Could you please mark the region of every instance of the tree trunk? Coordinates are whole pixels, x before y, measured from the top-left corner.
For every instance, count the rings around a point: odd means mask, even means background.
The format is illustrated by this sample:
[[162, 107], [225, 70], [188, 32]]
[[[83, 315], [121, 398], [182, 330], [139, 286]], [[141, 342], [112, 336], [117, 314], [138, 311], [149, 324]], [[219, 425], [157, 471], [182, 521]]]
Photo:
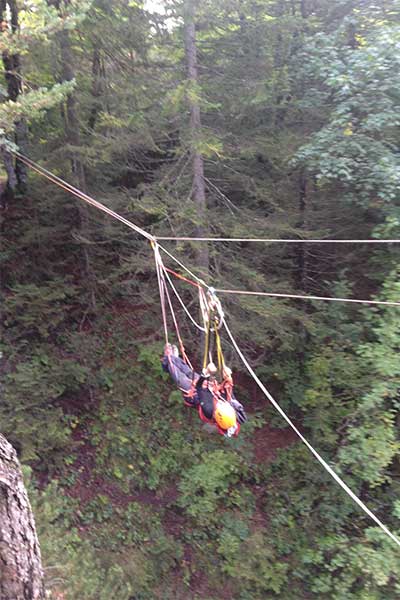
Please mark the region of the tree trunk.
[[[184, 25], [185, 35], [185, 50], [188, 78], [192, 88], [195, 93], [189, 94], [190, 124], [193, 180], [192, 181], [192, 195], [196, 208], [198, 223], [196, 235], [199, 237], [205, 236], [207, 232], [207, 209], [204, 174], [204, 164], [203, 157], [199, 149], [199, 144], [201, 140], [201, 115], [199, 102], [196, 97], [196, 92], [198, 85], [197, 52], [196, 44], [195, 13], [193, 0], [187, 0], [185, 7]], [[200, 268], [207, 274], [209, 269], [209, 257], [207, 244], [200, 244], [199, 249], [197, 251], [197, 257]]]
[[301, 15], [303, 19], [309, 18], [308, 17], [308, 12], [306, 2], [306, 0], [301, 0], [300, 7], [301, 11]]
[[[16, 102], [22, 90], [21, 65], [21, 59], [19, 53], [11, 54], [7, 51], [3, 51], [2, 57], [7, 87], [7, 95], [9, 100]], [[27, 168], [21, 161], [17, 159], [14, 166], [14, 162], [10, 157], [3, 154], [3, 159], [7, 160], [4, 164], [8, 176], [7, 191], [10, 198], [16, 190], [22, 193], [26, 191], [27, 185]], [[17, 34], [19, 27], [19, 19], [18, 8], [16, 0], [0, 0], [0, 20], [3, 29], [10, 29], [12, 34]], [[26, 153], [28, 131], [26, 122], [23, 118], [15, 123], [15, 142], [23, 153]], [[10, 18], [9, 25], [7, 22], [7, 12], [9, 12]]]
[[[79, 122], [77, 114], [77, 106], [75, 94], [73, 92], [67, 95], [65, 117], [65, 128], [67, 140], [70, 145], [78, 148], [80, 144], [80, 135]], [[61, 54], [61, 70], [62, 68], [61, 79], [64, 81], [70, 81], [74, 79], [73, 59], [69, 31], [64, 30], [59, 33], [59, 42]], [[71, 162], [72, 171], [80, 188], [85, 191], [86, 185], [86, 180], [83, 165], [73, 148], [69, 150]]]
[[[66, 105], [66, 109], [64, 113], [65, 121], [65, 129], [67, 142], [71, 147], [68, 152], [70, 157], [72, 173], [74, 177], [77, 187], [84, 192], [86, 192], [86, 178], [84, 166], [77, 153], [80, 145], [80, 129], [77, 108], [76, 96], [73, 91], [67, 96]], [[88, 216], [88, 210], [86, 204], [80, 203], [78, 207], [79, 228], [81, 232], [84, 241], [82, 247], [84, 263], [84, 271], [89, 283], [90, 289], [92, 309], [96, 309], [94, 276], [89, 253], [85, 241], [90, 239]], [[70, 34], [68, 30], [62, 30], [58, 36], [61, 58], [61, 77], [63, 81], [69, 81], [73, 80], [75, 76], [74, 67], [74, 59], [71, 46]], [[60, 4], [59, 0], [48, 0], [49, 4], [54, 6], [59, 10]]]
[[[15, 141], [21, 153], [25, 155], [28, 153], [28, 128], [26, 120], [23, 118], [16, 122], [15, 123]], [[27, 167], [22, 161], [17, 158], [15, 167], [17, 182], [17, 188], [20, 193], [23, 194], [27, 191], [28, 185], [28, 178]]]
[[20, 467], [15, 450], [0, 433], [0, 600], [41, 600], [45, 598], [40, 548], [36, 533], [34, 520], [28, 497], [24, 485]]
[[5, 170], [7, 175], [7, 179], [6, 184], [3, 189], [1, 193], [1, 203], [4, 208], [7, 206], [9, 201], [13, 199], [17, 184], [17, 179], [14, 164], [13, 156], [3, 147], [1, 150], [1, 154]]
[[[308, 248], [306, 243], [301, 243], [297, 245], [299, 246], [298, 255], [299, 283], [302, 290], [306, 292], [308, 287]], [[299, 227], [302, 229], [307, 229], [307, 180], [304, 172], [302, 171], [299, 177], [299, 204], [300, 216]]]
[[89, 129], [93, 131], [95, 127], [97, 116], [101, 106], [100, 102], [100, 98], [102, 94], [103, 89], [102, 80], [102, 70], [100, 50], [97, 46], [94, 46], [93, 52], [92, 65], [92, 90], [93, 102], [88, 122]]

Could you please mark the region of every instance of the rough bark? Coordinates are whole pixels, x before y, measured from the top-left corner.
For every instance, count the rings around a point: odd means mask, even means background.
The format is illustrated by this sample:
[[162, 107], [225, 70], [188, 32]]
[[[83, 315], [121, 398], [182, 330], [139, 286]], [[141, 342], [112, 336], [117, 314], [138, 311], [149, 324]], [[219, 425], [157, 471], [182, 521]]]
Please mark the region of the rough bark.
[[0, 433], [0, 600], [41, 600], [45, 598], [41, 560], [40, 548], [36, 533], [34, 520], [28, 497], [23, 482], [20, 466], [15, 450]]
[[[196, 208], [198, 223], [196, 235], [200, 237], [205, 236], [207, 232], [207, 208], [204, 173], [204, 162], [203, 157], [198, 147], [201, 137], [201, 115], [200, 106], [195, 94], [191, 94], [189, 98], [190, 120], [190, 130], [192, 146], [192, 170], [193, 174], [192, 185], [192, 195]], [[195, 90], [198, 86], [198, 76], [195, 19], [195, 13], [193, 0], [187, 0], [185, 8], [184, 22], [185, 38], [185, 50], [188, 79]], [[209, 257], [207, 244], [201, 244], [199, 248], [197, 257], [199, 265], [206, 274], [209, 269]]]

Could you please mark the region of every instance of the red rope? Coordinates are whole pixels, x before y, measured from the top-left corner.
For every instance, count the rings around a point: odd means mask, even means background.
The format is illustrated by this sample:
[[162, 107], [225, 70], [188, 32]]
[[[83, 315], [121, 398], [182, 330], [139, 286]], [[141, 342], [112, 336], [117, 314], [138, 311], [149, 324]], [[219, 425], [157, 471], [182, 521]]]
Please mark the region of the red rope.
[[195, 282], [176, 272], [171, 269], [164, 266], [164, 269], [176, 277], [198, 288], [201, 288], [201, 285]]

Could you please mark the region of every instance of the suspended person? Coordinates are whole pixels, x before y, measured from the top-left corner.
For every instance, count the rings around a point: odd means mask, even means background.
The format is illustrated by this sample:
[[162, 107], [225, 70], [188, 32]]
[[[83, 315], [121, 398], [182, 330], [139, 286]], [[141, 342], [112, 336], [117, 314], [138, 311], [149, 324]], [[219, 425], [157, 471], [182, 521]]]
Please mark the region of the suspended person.
[[[176, 346], [167, 344], [164, 350], [164, 356], [162, 360], [162, 367], [164, 371], [169, 373], [182, 393], [186, 405], [198, 408], [201, 420], [215, 426], [220, 434], [227, 437], [238, 436], [240, 429], [240, 424], [246, 421], [247, 417], [241, 403], [237, 401], [233, 394], [224, 389], [217, 391], [215, 384], [216, 367], [211, 362], [201, 376], [192, 370], [187, 363], [179, 357], [179, 352]], [[230, 376], [230, 370], [226, 367], [226, 374]]]

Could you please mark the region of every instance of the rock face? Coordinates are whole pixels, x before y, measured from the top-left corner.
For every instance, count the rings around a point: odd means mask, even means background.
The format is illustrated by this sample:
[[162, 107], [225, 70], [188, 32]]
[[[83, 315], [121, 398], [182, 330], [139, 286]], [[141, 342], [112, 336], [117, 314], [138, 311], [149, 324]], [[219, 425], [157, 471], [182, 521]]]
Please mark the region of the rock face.
[[34, 518], [23, 481], [20, 465], [15, 450], [0, 433], [0, 600], [43, 600], [45, 596], [40, 550], [35, 528]]

